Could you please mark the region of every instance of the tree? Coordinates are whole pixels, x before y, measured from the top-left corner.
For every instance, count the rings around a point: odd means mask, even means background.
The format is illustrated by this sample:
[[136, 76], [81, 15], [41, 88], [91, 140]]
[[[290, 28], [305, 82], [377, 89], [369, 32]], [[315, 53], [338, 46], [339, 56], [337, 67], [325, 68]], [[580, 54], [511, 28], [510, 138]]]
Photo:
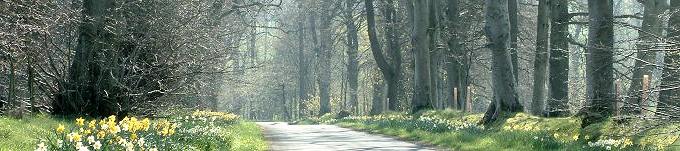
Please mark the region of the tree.
[[629, 113], [638, 114], [642, 112], [642, 109], [647, 107], [650, 105], [644, 103], [649, 102], [650, 98], [643, 98], [643, 93], [649, 93], [647, 92], [643, 92], [643, 76], [648, 75], [650, 79], [655, 79], [653, 76], [653, 71], [657, 68], [656, 61], [656, 51], [653, 51], [661, 41], [656, 37], [662, 37], [663, 30], [662, 25], [662, 20], [660, 15], [665, 10], [666, 6], [667, 0], [647, 0], [641, 2], [644, 6], [644, 14], [641, 28], [639, 34], [639, 41], [637, 45], [636, 59], [632, 77], [631, 84], [629, 89], [628, 96], [632, 96], [626, 102], [623, 111]]
[[[463, 109], [464, 105], [465, 95], [465, 89], [467, 86], [467, 71], [466, 67], [468, 63], [465, 56], [464, 50], [460, 42], [462, 36], [459, 31], [461, 19], [460, 21], [459, 0], [448, 0], [447, 5], [447, 12], [446, 14], [448, 18], [448, 28], [450, 36], [448, 40], [448, 50], [446, 54], [447, 58], [447, 66], [446, 66], [448, 86], [449, 88], [450, 106], [455, 109]], [[455, 97], [453, 93], [456, 93]]]
[[587, 102], [582, 114], [584, 115], [581, 125], [584, 128], [594, 123], [601, 122], [610, 116], [613, 112], [615, 97], [614, 93], [613, 64], [614, 59], [613, 46], [614, 42], [613, 37], [614, 32], [613, 23], [613, 4], [612, 0], [588, 0], [589, 20], [589, 29], [587, 49], [587, 55], [586, 76], [587, 84], [586, 88], [587, 94]]
[[510, 25], [508, 15], [508, 2], [503, 0], [486, 0], [486, 10], [485, 17], [486, 23], [484, 28], [486, 36], [489, 42], [488, 46], [492, 54], [492, 83], [493, 99], [486, 112], [481, 122], [483, 124], [489, 124], [497, 120], [501, 114], [519, 112], [523, 110], [523, 108], [519, 102], [518, 97], [515, 78], [512, 70], [513, 66], [511, 59], [509, 47], [510, 41]]
[[[680, 53], [676, 52], [666, 52], [665, 63], [668, 67], [664, 68], [663, 74], [665, 74], [661, 81], [661, 88], [665, 90], [660, 92], [659, 101], [659, 106], [657, 114], [663, 117], [668, 117], [672, 115], [678, 115], [680, 111], [677, 107], [680, 107], [680, 101], [678, 101], [678, 96], [680, 96], [680, 89], [672, 88], [678, 86], [676, 81], [680, 81], [680, 67], [678, 63], [680, 60]], [[680, 9], [680, 0], [671, 0], [671, 10], [675, 10], [675, 12], [670, 12], [672, 13], [671, 17], [669, 21], [669, 32], [667, 37], [671, 38], [671, 41], [677, 42], [675, 47], [680, 47], [677, 43], [680, 42], [680, 12], [676, 11]]]
[[550, 97], [547, 102], [546, 112], [548, 116], [565, 116], [569, 114], [568, 95], [569, 56], [569, 30], [569, 25], [567, 24], [570, 20], [568, 9], [569, 2], [565, 0], [552, 0], [550, 3], [551, 10], [550, 14], [552, 20], [551, 23], [550, 39], [549, 72], [549, 83]]
[[305, 53], [305, 26], [304, 21], [305, 19], [303, 3], [299, 1], [298, 8], [299, 14], [297, 24], [298, 24], [297, 33], [298, 34], [297, 39], [298, 51], [297, 49], [298, 71], [298, 82], [297, 80], [298, 88], [298, 98], [299, 96], [298, 103], [298, 116], [296, 117], [301, 117], [303, 112], [306, 110], [305, 105], [305, 101], [309, 101], [308, 85], [309, 77], [309, 62]]
[[[399, 47], [395, 29], [396, 17], [396, 12], [393, 7], [393, 0], [387, 0], [385, 15], [385, 19], [388, 23], [386, 32], [386, 36], [388, 44], [388, 56], [391, 57], [391, 62], [389, 62], [383, 52], [377, 36], [377, 32], [375, 20], [375, 13], [373, 5], [373, 0], [364, 0], [365, 5], [368, 33], [371, 51], [377, 65], [380, 70], [387, 85], [387, 90], [388, 110], [397, 110], [398, 106], [398, 89], [402, 86], [399, 84], [401, 69], [401, 53]], [[374, 114], [379, 112], [370, 112]]]
[[389, 73], [389, 79], [386, 78], [387, 91], [388, 109], [394, 111], [399, 110], [399, 95], [403, 86], [402, 81], [402, 58], [401, 41], [400, 34], [398, 34], [398, 30], [400, 19], [395, 6], [394, 0], [386, 0], [384, 11], [385, 21], [386, 22], [385, 29], [385, 36], [387, 47], [387, 55], [390, 59], [391, 70]]
[[440, 109], [442, 101], [438, 98], [440, 93], [439, 85], [441, 82], [439, 71], [440, 67], [442, 53], [439, 45], [440, 27], [440, 0], [429, 0], [427, 8], [429, 12], [428, 16], [429, 18], [428, 36], [429, 40], [430, 70], [430, 98], [434, 108]]
[[544, 103], [546, 100], [546, 89], [548, 76], [547, 71], [548, 73], [549, 50], [548, 52], [549, 47], [550, 11], [550, 7], [547, 0], [539, 0], [538, 11], [537, 23], [536, 40], [536, 51], [534, 65], [534, 79], [533, 94], [531, 106], [532, 108], [531, 110], [534, 115], [543, 115]]
[[104, 91], [113, 92], [109, 87], [101, 87], [96, 84], [102, 84], [99, 82], [107, 82], [108, 77], [101, 73], [102, 66], [95, 61], [100, 57], [101, 50], [112, 49], [110, 43], [104, 43], [111, 40], [113, 33], [105, 29], [108, 25], [106, 19], [114, 5], [114, 1], [102, 0], [84, 0], [82, 15], [86, 16], [80, 26], [80, 33], [78, 39], [78, 43], [75, 49], [75, 58], [69, 70], [69, 83], [62, 88], [64, 93], [53, 104], [55, 114], [65, 114], [84, 113], [96, 116], [103, 116], [115, 114], [119, 111], [115, 106], [113, 100], [104, 101]]
[[507, 4], [510, 26], [510, 51], [512, 67], [513, 75], [515, 79], [516, 83], [518, 81], [519, 69], [518, 54], [518, 50], [519, 26], [518, 18], [519, 14], [518, 7], [518, 1], [516, 0], [508, 0], [508, 6]]
[[349, 88], [349, 96], [348, 106], [350, 107], [350, 111], [354, 112], [358, 111], [358, 79], [359, 67], [358, 49], [359, 45], [357, 28], [355, 24], [354, 17], [354, 8], [355, 4], [354, 0], [346, 0], [345, 14], [345, 22], [347, 30], [347, 71], [348, 77], [347, 77]]
[[432, 108], [431, 80], [430, 61], [430, 45], [428, 36], [429, 18], [428, 6], [430, 0], [419, 0], [417, 1], [413, 1], [413, 14], [413, 29], [412, 42], [414, 46], [415, 70], [414, 93], [411, 112], [413, 113], [425, 109]]
[[318, 33], [319, 39], [313, 41], [316, 43], [318, 60], [318, 77], [317, 82], [319, 86], [319, 90], [320, 106], [319, 116], [331, 112], [330, 100], [331, 86], [330, 88], [331, 80], [331, 62], [333, 53], [332, 46], [334, 42], [332, 36], [333, 31], [331, 27], [333, 16], [331, 8], [334, 4], [329, 1], [323, 1], [320, 14], [320, 19]]

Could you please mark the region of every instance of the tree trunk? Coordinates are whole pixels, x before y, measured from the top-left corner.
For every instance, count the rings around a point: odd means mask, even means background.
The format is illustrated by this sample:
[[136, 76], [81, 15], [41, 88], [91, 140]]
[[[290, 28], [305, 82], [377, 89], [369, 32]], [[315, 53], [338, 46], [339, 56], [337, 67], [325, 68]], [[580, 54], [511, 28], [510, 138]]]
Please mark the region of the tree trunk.
[[348, 102], [349, 106], [349, 110], [354, 113], [358, 112], [358, 75], [359, 71], [358, 64], [359, 60], [358, 59], [358, 32], [354, 20], [354, 13], [353, 9], [355, 4], [353, 0], [346, 0], [345, 16], [346, 20], [347, 36], [347, 43], [348, 47], [347, 56], [348, 56], [347, 61], [348, 61], [347, 66], [348, 81], [349, 89], [349, 94], [350, 96]]
[[[657, 115], [664, 117], [676, 116], [671, 119], [676, 120], [680, 119], [677, 115], [680, 115], [680, 101], [678, 100], [680, 95], [680, 89], [674, 88], [680, 80], [680, 53], [676, 52], [667, 52], [664, 60], [667, 67], [664, 69], [663, 74], [667, 74], [663, 78], [661, 82], [661, 89], [667, 89], [660, 92], [659, 105]], [[673, 38], [670, 40], [678, 42], [680, 41], [680, 12], [676, 11], [680, 9], [680, 0], [671, 0], [671, 10], [677, 10], [671, 15], [668, 27], [670, 27], [668, 37]], [[676, 48], [680, 46], [676, 46]]]
[[432, 101], [435, 108], [440, 108], [441, 103], [439, 97], [438, 98], [439, 90], [438, 86], [441, 81], [439, 77], [439, 67], [441, 53], [438, 45], [439, 35], [439, 0], [430, 0], [428, 5], [429, 15], [428, 14], [429, 20], [429, 26], [428, 31], [429, 43], [430, 51], [429, 49], [430, 61], [430, 95], [431, 103]]
[[[305, 18], [304, 13], [301, 12], [298, 17], [298, 42], [298, 49], [297, 53], [298, 61], [298, 96], [299, 98], [297, 103], [298, 107], [297, 113], [297, 117], [302, 117], [304, 112], [307, 110], [305, 104], [306, 101], [309, 101], [308, 85], [309, 77], [309, 64], [307, 60], [308, 57], [305, 53], [305, 47], [304, 43], [305, 35], [304, 30], [305, 32], [304, 20]], [[302, 1], [298, 5], [299, 12], [303, 10]]]
[[371, 110], [369, 111], [369, 115], [377, 115], [383, 113], [384, 105], [383, 95], [384, 85], [385, 87], [384, 81], [380, 80], [380, 78], [379, 77], [375, 77], [372, 79], [376, 79], [378, 80], [374, 80], [372, 86], [373, 90], [373, 94]]
[[492, 52], [492, 76], [493, 100], [483, 118], [481, 123], [487, 125], [492, 123], [498, 119], [501, 114], [519, 112], [523, 110], [523, 108], [518, 100], [518, 95], [516, 89], [516, 83], [512, 69], [513, 69], [513, 65], [511, 59], [509, 47], [510, 39], [510, 24], [508, 16], [508, 1], [500, 0], [486, 0], [486, 13], [485, 17], [486, 21], [485, 28], [485, 32], [489, 42], [489, 47]]
[[517, 0], [508, 0], [508, 10], [510, 26], [510, 53], [511, 57], [512, 65], [513, 76], [515, 77], [515, 81], [518, 82], [519, 67], [518, 56], [518, 50], [519, 26], [518, 18], [519, 14], [518, 8], [518, 4]]
[[569, 54], [569, 47], [568, 43], [569, 39], [569, 27], [567, 23], [570, 21], [568, 10], [568, 1], [560, 0], [550, 1], [552, 22], [551, 24], [550, 43], [549, 78], [550, 99], [548, 99], [546, 109], [547, 115], [553, 117], [569, 115], [568, 94]]
[[387, 93], [388, 109], [394, 111], [399, 110], [399, 102], [398, 95], [401, 91], [402, 85], [400, 81], [401, 80], [402, 66], [402, 56], [400, 44], [400, 40], [399, 36], [397, 32], [397, 28], [399, 23], [398, 15], [394, 6], [395, 5], [393, 0], [386, 0], [387, 2], [385, 10], [385, 20], [387, 21], [386, 32], [387, 47], [388, 55], [391, 59], [390, 63], [392, 68], [391, 75], [389, 79], [385, 79], [387, 86]]
[[8, 97], [7, 101], [10, 105], [9, 106], [10, 108], [14, 108], [18, 110], [22, 110], [20, 109], [19, 109], [21, 102], [18, 98], [17, 95], [17, 87], [16, 83], [17, 79], [16, 74], [16, 65], [14, 56], [11, 56], [12, 52], [10, 52], [9, 61], [9, 73], [8, 78], [9, 82], [8, 91]]
[[[364, 0], [367, 17], [366, 16], [369, 40], [372, 54], [373, 55], [377, 65], [380, 70], [382, 74], [384, 79], [388, 86], [387, 94], [388, 106], [390, 110], [397, 110], [398, 105], [397, 94], [397, 90], [399, 87], [399, 73], [397, 68], [400, 68], [401, 61], [401, 57], [400, 50], [396, 47], [392, 44], [397, 44], [396, 39], [393, 27], [392, 28], [393, 24], [388, 26], [387, 36], [389, 44], [389, 53], [393, 61], [391, 66], [387, 61], [386, 57], [383, 55], [381, 46], [378, 39], [375, 21], [375, 14], [373, 4], [373, 0]], [[390, 12], [386, 19], [393, 21], [393, 13]]]
[[431, 88], [432, 90], [430, 71], [430, 45], [428, 36], [429, 19], [428, 8], [429, 0], [419, 0], [414, 2], [413, 31], [412, 42], [414, 46], [415, 64], [415, 78], [414, 93], [411, 114], [425, 109], [432, 108], [432, 99]]
[[550, 7], [548, 4], [548, 0], [539, 0], [538, 10], [537, 25], [536, 48], [535, 60], [534, 65], [534, 77], [533, 94], [531, 106], [533, 115], [542, 116], [544, 107], [544, 103], [546, 100], [547, 83], [548, 75], [548, 64], [550, 52], [548, 51], [549, 47], [549, 43], [550, 15]]
[[68, 83], [62, 87], [62, 93], [53, 104], [53, 113], [62, 115], [89, 114], [92, 116], [101, 116], [98, 114], [114, 114], [120, 110], [115, 108], [112, 103], [108, 101], [104, 102], [102, 94], [107, 88], [96, 86], [100, 82], [105, 83], [109, 77], [100, 73], [102, 67], [95, 61], [96, 57], [96, 53], [101, 53], [101, 50], [109, 49], [112, 50], [108, 44], [101, 42], [106, 42], [112, 40], [110, 31], [105, 29], [107, 25], [107, 18], [115, 1], [101, 0], [84, 0], [82, 4], [83, 6], [83, 21], [80, 26], [78, 41], [75, 51], [75, 55], [69, 70], [69, 78]]
[[589, 31], [587, 49], [587, 65], [586, 69], [587, 89], [587, 104], [584, 110], [584, 118], [580, 127], [584, 128], [591, 124], [603, 121], [611, 115], [613, 111], [613, 101], [615, 101], [614, 89], [613, 68], [614, 55], [613, 50], [613, 33], [613, 11], [612, 0], [588, 0], [589, 19]]
[[650, 105], [642, 103], [650, 102], [650, 98], [643, 98], [642, 93], [650, 93], [650, 91], [646, 92], [642, 92], [642, 80], [644, 75], [648, 75], [652, 79], [657, 79], [653, 77], [653, 71], [657, 69], [656, 58], [656, 51], [651, 50], [656, 48], [657, 44], [661, 43], [656, 37], [662, 37], [663, 29], [661, 26], [662, 18], [659, 16], [665, 8], [665, 4], [668, 0], [647, 0], [642, 2], [644, 6], [644, 13], [642, 25], [639, 34], [639, 42], [636, 44], [638, 49], [631, 82], [629, 90], [627, 95], [630, 96], [624, 104], [623, 110], [624, 114], [639, 114]]
[[[465, 85], [462, 78], [465, 77], [463, 69], [463, 62], [465, 62], [465, 56], [461, 47], [460, 40], [461, 35], [459, 34], [458, 30], [460, 30], [459, 25], [460, 19], [459, 4], [459, 0], [448, 0], [447, 7], [448, 5], [447, 13], [449, 30], [449, 34], [452, 36], [448, 40], [447, 64], [447, 78], [449, 91], [448, 95], [449, 99], [449, 107], [456, 109], [463, 109], [463, 101], [465, 97], [462, 92], [465, 92]], [[455, 92], [457, 95], [453, 96]]]
[[[319, 77], [318, 81], [319, 85], [319, 89], [320, 107], [319, 116], [326, 114], [331, 112], [330, 101], [330, 93], [331, 89], [330, 85], [331, 75], [331, 69], [330, 62], [332, 59], [332, 44], [333, 44], [331, 36], [333, 30], [329, 29], [332, 22], [332, 16], [329, 16], [330, 11], [326, 8], [322, 9], [319, 32], [319, 36], [320, 40], [316, 41], [318, 44], [319, 50], [317, 51], [319, 58], [318, 62], [319, 66]], [[330, 6], [330, 1], [324, 1], [323, 6]]]

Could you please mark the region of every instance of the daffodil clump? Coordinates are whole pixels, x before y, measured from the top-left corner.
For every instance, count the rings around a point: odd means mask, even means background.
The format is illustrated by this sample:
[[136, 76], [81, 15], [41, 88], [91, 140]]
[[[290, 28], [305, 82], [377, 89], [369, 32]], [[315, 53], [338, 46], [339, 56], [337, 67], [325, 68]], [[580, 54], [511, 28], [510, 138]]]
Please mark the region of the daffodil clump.
[[[417, 129], [435, 133], [444, 132], [455, 130], [468, 129], [484, 129], [484, 127], [476, 124], [471, 120], [463, 119], [465, 120], [454, 120], [436, 116], [433, 114], [426, 113], [416, 118], [410, 115], [402, 114], [388, 114], [372, 116], [352, 116], [341, 119], [338, 121], [350, 121], [361, 122], [367, 124], [373, 124], [381, 126], [390, 127], [401, 127], [407, 129]], [[326, 121], [332, 123], [337, 121]]]
[[[206, 111], [196, 110], [191, 115], [191, 119], [198, 120], [207, 121], [211, 121], [221, 123], [233, 124], [234, 122], [238, 121], [239, 117], [240, 116], [231, 113], [221, 112]], [[186, 117], [184, 118], [188, 119], [190, 118]]]
[[75, 126], [70, 127], [60, 124], [55, 127], [56, 138], [49, 138], [40, 142], [37, 147], [37, 151], [55, 150], [72, 151], [107, 150], [124, 150], [128, 151], [145, 150], [152, 151], [170, 147], [173, 141], [169, 138], [175, 134], [178, 124], [171, 123], [166, 120], [160, 120], [156, 122], [152, 122], [148, 118], [140, 119], [133, 117], [126, 117], [119, 121], [116, 120], [116, 116], [110, 116], [110, 117], [98, 120], [97, 119], [87, 120], [83, 118], [79, 118], [75, 120]]

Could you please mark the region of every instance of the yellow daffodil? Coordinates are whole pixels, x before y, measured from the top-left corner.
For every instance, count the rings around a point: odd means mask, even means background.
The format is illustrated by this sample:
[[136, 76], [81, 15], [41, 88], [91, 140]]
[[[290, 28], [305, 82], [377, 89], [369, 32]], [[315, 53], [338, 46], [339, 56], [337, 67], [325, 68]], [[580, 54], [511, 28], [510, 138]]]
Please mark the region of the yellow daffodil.
[[65, 129], [65, 126], [63, 124], [59, 124], [57, 128], [56, 127], [56, 132], [59, 134], [64, 133]]
[[96, 127], [96, 123], [97, 125], [96, 120], [93, 120], [88, 123], [88, 128], [91, 129], [95, 129]]
[[73, 141], [78, 142], [80, 142], [82, 139], [82, 135], [81, 135], [77, 133], [76, 133], [72, 135]]
[[106, 136], [106, 132], [104, 131], [99, 131], [97, 134], [97, 138], [100, 139], [102, 139]]
[[137, 135], [136, 133], [132, 133], [131, 135], [130, 133], [130, 139], [132, 140], [136, 140], [138, 136]]
[[160, 132], [161, 136], [168, 136], [169, 132], [169, 127], [167, 127], [163, 128]]
[[108, 117], [108, 121], [111, 122], [115, 122], [116, 118], [116, 116], [114, 115], [112, 115]]
[[83, 126], [85, 121], [86, 120], [81, 117], [80, 116], [77, 120], [76, 118], [76, 125], [79, 126]]
[[148, 118], [144, 118], [146, 119], [143, 119], [141, 123], [142, 123], [141, 126], [142, 124], [142, 128], [145, 132], [146, 130], [147, 132], [150, 127], [150, 120]]

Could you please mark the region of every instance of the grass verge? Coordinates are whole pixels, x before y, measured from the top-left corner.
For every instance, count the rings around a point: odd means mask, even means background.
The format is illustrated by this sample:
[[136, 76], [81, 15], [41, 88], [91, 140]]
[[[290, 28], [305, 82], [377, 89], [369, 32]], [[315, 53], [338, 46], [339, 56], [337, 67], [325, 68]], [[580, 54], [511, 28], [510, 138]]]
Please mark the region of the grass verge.
[[53, 131], [55, 129], [54, 125], [62, 124], [69, 125], [70, 123], [64, 120], [52, 118], [46, 115], [39, 115], [31, 117], [26, 117], [22, 119], [15, 119], [3, 116], [0, 116], [0, 150], [12, 150], [17, 151], [30, 150], [34, 150], [40, 138], [42, 138], [46, 135], [54, 135]]
[[269, 150], [268, 146], [265, 140], [261, 130], [255, 123], [242, 121], [234, 125], [227, 127], [223, 132], [224, 136], [230, 138], [231, 142], [230, 146], [232, 151], [262, 151]]
[[602, 135], [597, 138], [589, 138], [588, 133], [582, 133], [580, 126], [580, 121], [577, 117], [555, 118], [541, 118], [521, 113], [510, 115], [505, 122], [486, 127], [475, 124], [481, 119], [482, 114], [470, 114], [454, 111], [428, 111], [416, 117], [402, 113], [391, 113], [382, 115], [353, 117], [323, 121], [322, 122], [334, 124], [348, 128], [393, 136], [408, 140], [431, 144], [442, 148], [454, 150], [515, 150], [519, 151], [536, 150], [628, 150], [678, 150], [674, 144], [678, 138], [678, 126], [671, 125], [658, 127], [641, 133], [633, 131], [630, 125], [642, 125], [638, 123], [632, 124], [617, 123], [610, 121], [588, 127], [583, 131], [597, 131]]
[[[202, 116], [194, 114], [194, 116], [181, 116], [186, 118], [161, 119], [157, 121], [164, 121], [168, 120], [178, 125], [176, 134], [172, 129], [174, 134], [163, 139], [163, 142], [170, 142], [166, 145], [153, 143], [156, 138], [153, 138], [148, 135], [140, 133], [139, 138], [145, 137], [148, 144], [143, 146], [151, 147], [155, 146], [162, 150], [221, 150], [248, 151], [258, 151], [269, 150], [260, 129], [255, 123], [243, 120], [239, 120], [235, 117], [219, 118], [225, 116]], [[59, 135], [56, 129], [59, 125], [64, 125], [67, 129], [66, 133], [71, 133], [82, 134], [82, 143], [87, 143], [87, 139], [88, 135], [82, 131], [73, 130], [72, 127], [78, 127], [73, 120], [52, 117], [48, 115], [37, 115], [18, 119], [0, 116], [0, 150], [18, 151], [27, 150], [35, 150], [41, 142], [47, 143], [45, 150], [74, 150], [73, 146], [69, 143], [65, 144], [63, 148], [53, 141], [59, 140], [64, 137]], [[129, 136], [127, 131], [124, 130], [118, 133], [119, 138], [137, 142], [135, 144], [142, 142]], [[91, 150], [95, 150], [92, 144], [85, 144]], [[112, 150], [105, 144], [102, 150]], [[98, 130], [100, 126], [96, 125], [94, 131]], [[106, 134], [106, 138], [111, 136], [116, 134]], [[134, 147], [141, 149], [142, 145]], [[153, 124], [158, 120], [151, 120]], [[154, 129], [154, 124], [150, 129]], [[98, 136], [95, 137], [100, 140]]]

